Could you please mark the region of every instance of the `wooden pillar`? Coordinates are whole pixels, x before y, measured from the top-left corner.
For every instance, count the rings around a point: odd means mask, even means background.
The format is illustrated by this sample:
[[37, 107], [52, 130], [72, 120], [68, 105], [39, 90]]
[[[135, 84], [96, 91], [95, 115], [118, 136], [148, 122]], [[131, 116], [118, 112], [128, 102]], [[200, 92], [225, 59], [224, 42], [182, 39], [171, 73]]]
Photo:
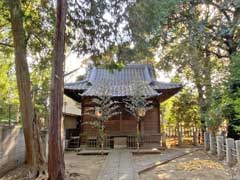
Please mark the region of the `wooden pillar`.
[[160, 118], [160, 100], [159, 99], [155, 100], [158, 102], [156, 102], [158, 111], [157, 110], [158, 114], [158, 120], [157, 118], [158, 123], [158, 127], [159, 135], [161, 133], [161, 129]]
[[120, 113], [120, 133], [122, 130], [122, 110]]

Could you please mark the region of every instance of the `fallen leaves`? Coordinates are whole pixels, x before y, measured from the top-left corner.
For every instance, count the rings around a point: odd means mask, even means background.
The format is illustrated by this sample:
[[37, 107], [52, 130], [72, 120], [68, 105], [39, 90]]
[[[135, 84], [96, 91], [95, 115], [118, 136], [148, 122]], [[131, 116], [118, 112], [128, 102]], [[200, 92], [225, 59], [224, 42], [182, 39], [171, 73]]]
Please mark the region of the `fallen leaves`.
[[177, 169], [182, 170], [190, 171], [199, 170], [206, 168], [215, 169], [224, 169], [224, 167], [219, 163], [215, 162], [211, 160], [205, 160], [197, 159], [193, 159], [195, 160], [191, 160], [186, 162], [180, 163], [176, 165], [177, 167]]

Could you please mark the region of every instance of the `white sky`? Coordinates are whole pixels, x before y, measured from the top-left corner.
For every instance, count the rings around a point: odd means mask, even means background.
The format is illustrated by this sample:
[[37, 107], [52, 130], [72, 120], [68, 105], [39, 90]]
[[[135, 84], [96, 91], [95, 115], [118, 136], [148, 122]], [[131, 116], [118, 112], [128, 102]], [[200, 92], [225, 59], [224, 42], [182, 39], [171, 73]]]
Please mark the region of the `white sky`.
[[87, 65], [85, 65], [82, 63], [83, 57], [78, 57], [77, 54], [73, 53], [71, 53], [66, 57], [65, 68], [65, 74], [70, 72], [76, 69], [80, 69], [78, 70], [72, 74], [68, 76], [65, 78], [65, 82], [72, 82], [76, 81], [76, 78], [80, 75], [82, 75], [86, 73]]

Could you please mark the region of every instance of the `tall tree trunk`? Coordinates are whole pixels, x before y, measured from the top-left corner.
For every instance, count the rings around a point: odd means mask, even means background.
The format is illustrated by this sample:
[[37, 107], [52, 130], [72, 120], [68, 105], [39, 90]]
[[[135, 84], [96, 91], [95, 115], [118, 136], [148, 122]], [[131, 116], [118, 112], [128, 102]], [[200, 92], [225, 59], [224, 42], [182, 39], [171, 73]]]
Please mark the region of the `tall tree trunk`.
[[50, 180], [63, 180], [65, 175], [64, 170], [64, 160], [62, 144], [61, 137], [61, 124], [62, 118], [63, 96], [63, 69], [65, 56], [64, 55], [65, 39], [64, 37], [65, 33], [66, 13], [67, 5], [66, 0], [57, 0], [57, 20], [55, 36], [54, 52], [53, 53], [54, 56], [52, 68], [51, 97], [51, 107], [50, 122], [49, 145], [48, 171]]
[[204, 97], [203, 87], [200, 83], [196, 83], [196, 85], [198, 92], [198, 101], [200, 112], [200, 117], [201, 125], [203, 132], [206, 130], [205, 113], [206, 113], [206, 105]]
[[23, 22], [23, 13], [21, 9], [21, 5], [20, 0], [9, 0], [8, 2], [11, 18], [11, 24], [13, 37], [15, 57], [15, 63], [17, 82], [20, 104], [20, 109], [23, 122], [23, 130], [25, 139], [26, 151], [26, 163], [31, 166], [37, 168], [45, 162], [45, 161], [41, 145], [41, 139], [39, 133], [38, 125], [36, 117], [34, 111], [34, 106], [32, 100], [31, 93], [31, 89], [30, 76], [26, 57], [27, 55], [27, 44]]

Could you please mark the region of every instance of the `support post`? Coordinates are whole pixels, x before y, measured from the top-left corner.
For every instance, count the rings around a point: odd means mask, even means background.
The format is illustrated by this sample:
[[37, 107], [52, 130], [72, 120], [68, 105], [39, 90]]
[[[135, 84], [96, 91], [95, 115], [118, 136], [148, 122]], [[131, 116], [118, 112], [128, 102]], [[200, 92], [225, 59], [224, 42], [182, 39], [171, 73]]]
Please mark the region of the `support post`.
[[48, 157], [48, 131], [46, 130], [42, 130], [41, 133], [41, 138], [43, 146], [43, 152], [46, 159], [47, 161]]
[[210, 145], [210, 151], [212, 155], [213, 153], [213, 155], [217, 153], [216, 148], [216, 137], [211, 133], [209, 133]]
[[219, 160], [223, 160], [225, 155], [224, 150], [224, 137], [222, 136], [218, 136], [216, 137], [217, 147], [217, 156]]
[[178, 134], [178, 145], [181, 146], [182, 144], [182, 133], [180, 131]]
[[193, 142], [194, 146], [198, 146], [198, 132], [196, 128], [193, 132]]
[[3, 137], [2, 138], [3, 129], [4, 128], [0, 127], [0, 161], [2, 157], [2, 149]]
[[166, 147], [166, 133], [164, 132], [162, 132], [162, 147]]
[[235, 143], [236, 148], [237, 162], [240, 163], [240, 140], [236, 140]]
[[234, 164], [234, 159], [232, 153], [233, 153], [232, 150], [234, 147], [234, 139], [230, 138], [227, 138], [226, 141], [226, 160], [228, 165], [231, 166]]
[[210, 148], [209, 143], [209, 133], [208, 132], [204, 132], [204, 147], [207, 152]]

